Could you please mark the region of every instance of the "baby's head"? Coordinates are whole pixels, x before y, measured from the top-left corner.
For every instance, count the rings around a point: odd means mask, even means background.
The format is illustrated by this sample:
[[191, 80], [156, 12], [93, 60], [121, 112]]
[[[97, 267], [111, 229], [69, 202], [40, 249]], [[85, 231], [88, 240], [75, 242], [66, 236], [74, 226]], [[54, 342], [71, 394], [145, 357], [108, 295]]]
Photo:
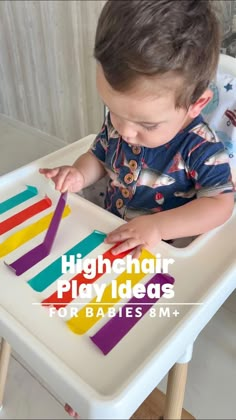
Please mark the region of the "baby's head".
[[97, 28], [94, 54], [97, 61], [97, 84], [99, 93], [111, 112], [111, 119], [114, 127], [128, 143], [154, 147], [166, 143], [197, 116], [212, 97], [212, 93], [208, 88], [209, 83], [214, 77], [218, 63], [220, 43], [220, 34], [218, 21], [212, 8], [212, 1], [206, 0], [108, 0], [104, 7], [100, 16]]

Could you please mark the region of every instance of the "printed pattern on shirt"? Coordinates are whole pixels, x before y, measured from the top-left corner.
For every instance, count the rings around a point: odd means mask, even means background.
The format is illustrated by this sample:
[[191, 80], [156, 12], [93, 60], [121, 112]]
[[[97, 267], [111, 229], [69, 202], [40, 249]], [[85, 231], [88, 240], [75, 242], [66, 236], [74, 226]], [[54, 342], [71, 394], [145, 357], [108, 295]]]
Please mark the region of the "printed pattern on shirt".
[[91, 148], [96, 157], [102, 162], [109, 176], [109, 180], [105, 200], [105, 208], [115, 214], [127, 220], [140, 215], [150, 214], [178, 207], [196, 198], [215, 195], [233, 191], [233, 187], [227, 153], [225, 153], [224, 147], [215, 134], [204, 121], [201, 115], [196, 118], [170, 141], [163, 145], [153, 148], [149, 148], [137, 145], [129, 145], [113, 127], [108, 113], [100, 133], [96, 137]]

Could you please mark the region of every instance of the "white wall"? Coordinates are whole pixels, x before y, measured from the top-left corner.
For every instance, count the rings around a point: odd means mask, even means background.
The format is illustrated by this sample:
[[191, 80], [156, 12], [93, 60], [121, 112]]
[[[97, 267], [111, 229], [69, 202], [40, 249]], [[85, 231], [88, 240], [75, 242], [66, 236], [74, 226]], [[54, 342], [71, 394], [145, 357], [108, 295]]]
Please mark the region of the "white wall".
[[95, 61], [93, 57], [93, 46], [97, 20], [104, 2], [100, 0], [64, 1], [7, 1], [0, 1], [0, 112], [67, 141], [71, 142], [90, 133], [94, 133], [100, 129], [103, 117], [103, 108], [96, 91], [95, 80]]

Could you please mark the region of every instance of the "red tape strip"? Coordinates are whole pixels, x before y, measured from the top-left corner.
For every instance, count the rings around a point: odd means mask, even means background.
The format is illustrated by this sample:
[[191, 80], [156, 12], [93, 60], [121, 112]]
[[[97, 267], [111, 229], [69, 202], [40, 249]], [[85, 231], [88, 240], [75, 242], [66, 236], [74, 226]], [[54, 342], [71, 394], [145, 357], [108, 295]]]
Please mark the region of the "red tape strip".
[[[62, 298], [58, 298], [58, 293], [57, 291], [44, 300], [42, 302], [43, 307], [44, 306], [52, 304], [57, 310], [68, 305], [74, 298], [72, 298], [72, 288], [69, 288], [71, 289], [64, 293]], [[69, 281], [71, 285], [72, 280], [77, 280], [77, 287], [78, 289], [81, 284], [91, 284], [93, 283], [106, 273], [106, 268], [103, 264], [103, 272], [97, 274], [98, 269], [97, 260], [96, 261], [96, 273], [97, 273], [94, 278], [92, 279], [88, 279], [84, 277], [85, 272], [83, 270], [82, 272], [78, 274]], [[124, 252], [117, 255], [113, 255], [111, 251], [116, 247], [119, 245], [117, 244], [114, 246], [103, 254], [102, 253], [103, 259], [103, 260], [106, 259], [110, 260], [111, 264], [115, 259], [119, 258], [122, 259], [127, 255], [129, 254], [131, 250], [128, 250]]]
[[52, 205], [52, 203], [51, 199], [46, 196], [45, 198], [37, 202], [23, 210], [12, 216], [0, 223], [0, 234], [3, 234], [24, 222], [25, 221], [30, 218], [44, 210], [48, 208]]

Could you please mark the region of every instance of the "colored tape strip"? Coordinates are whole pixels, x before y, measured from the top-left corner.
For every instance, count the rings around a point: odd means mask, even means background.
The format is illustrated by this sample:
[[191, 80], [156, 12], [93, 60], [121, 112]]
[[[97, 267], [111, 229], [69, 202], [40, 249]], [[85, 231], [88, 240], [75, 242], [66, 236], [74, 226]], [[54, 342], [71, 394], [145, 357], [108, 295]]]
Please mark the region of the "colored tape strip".
[[0, 203], [0, 214], [2, 214], [7, 211], [24, 202], [28, 200], [38, 194], [38, 191], [36, 187], [27, 185], [25, 190], [20, 193], [19, 193]]
[[[47, 229], [50, 223], [53, 216], [53, 211], [51, 213], [38, 220], [38, 221], [28, 226], [13, 234], [0, 244], [0, 258], [5, 256], [22, 245]], [[67, 205], [64, 210], [62, 217], [63, 218], [67, 217], [71, 211], [68, 205]]]
[[[120, 301], [120, 297], [118, 295], [116, 298], [112, 296], [112, 286], [113, 285], [109, 284], [104, 291], [103, 296], [101, 301], [98, 306], [97, 303], [96, 298], [93, 299], [80, 310], [78, 311], [76, 315], [66, 322], [67, 326], [76, 334], [83, 334], [87, 332], [92, 326], [102, 318], [102, 315], [95, 315], [87, 318], [87, 308], [93, 307], [102, 308], [102, 313], [106, 314], [109, 308], [113, 307], [116, 303]], [[136, 284], [143, 278], [148, 274], [142, 272], [138, 273], [135, 272], [134, 267], [132, 267], [132, 272], [128, 274], [126, 270], [116, 278], [117, 288], [121, 284], [126, 282], [129, 278], [131, 281], [132, 288]], [[155, 260], [155, 256], [145, 249], [143, 249], [141, 254], [139, 258], [140, 264], [144, 259]]]
[[[57, 291], [41, 302], [43, 306], [52, 304], [57, 310], [68, 305], [74, 298], [72, 296], [72, 286], [68, 291], [63, 293], [63, 297], [61, 298], [58, 297], [58, 291]], [[88, 279], [84, 276], [85, 272], [83, 271], [72, 278], [69, 282], [72, 284], [72, 281], [77, 281], [77, 290], [81, 284], [91, 284], [93, 283], [106, 273], [106, 268], [104, 265], [102, 273], [98, 273], [98, 263], [97, 265], [98, 260], [96, 260], [96, 274], [93, 279]], [[111, 251], [119, 245], [117, 244], [114, 246], [103, 254], [102, 253], [103, 260], [108, 259], [112, 263], [115, 259], [120, 258], [124, 258], [130, 251], [124, 252], [118, 255], [113, 255]]]
[[43, 241], [43, 242], [38, 245], [32, 249], [10, 264], [4, 263], [10, 268], [14, 270], [16, 275], [20, 275], [27, 271], [35, 265], [40, 261], [49, 255], [57, 233], [61, 219], [62, 214], [66, 205], [67, 193], [63, 193], [60, 197], [55, 210], [47, 232]]
[[37, 202], [16, 214], [11, 217], [0, 223], [0, 234], [3, 234], [24, 222], [25, 221], [30, 218], [44, 210], [48, 208], [52, 205], [52, 201], [47, 197], [45, 197], [45, 198]]
[[[150, 298], [146, 292], [144, 297], [139, 299], [135, 297], [131, 298], [121, 309], [121, 314], [117, 314], [112, 318], [94, 335], [90, 337], [94, 344], [102, 351], [104, 355], [108, 354], [124, 337], [138, 322], [149, 310], [159, 298]], [[162, 274], [155, 274], [145, 285], [147, 290], [148, 285], [153, 284], [160, 284], [161, 286], [168, 283], [173, 285], [174, 281], [174, 278], [168, 275]], [[132, 312], [134, 308], [140, 308], [141, 312], [141, 317], [127, 316], [128, 312]], [[162, 289], [160, 291], [160, 296], [164, 295]]]
[[[29, 279], [28, 283], [35, 291], [40, 292], [44, 290], [49, 286], [58, 278], [62, 275], [61, 266], [61, 257], [60, 257], [52, 263], [30, 280]], [[69, 250], [63, 255], [68, 256], [66, 257], [80, 253], [82, 258], [92, 251], [104, 241], [106, 234], [98, 231], [93, 231], [93, 232]]]

